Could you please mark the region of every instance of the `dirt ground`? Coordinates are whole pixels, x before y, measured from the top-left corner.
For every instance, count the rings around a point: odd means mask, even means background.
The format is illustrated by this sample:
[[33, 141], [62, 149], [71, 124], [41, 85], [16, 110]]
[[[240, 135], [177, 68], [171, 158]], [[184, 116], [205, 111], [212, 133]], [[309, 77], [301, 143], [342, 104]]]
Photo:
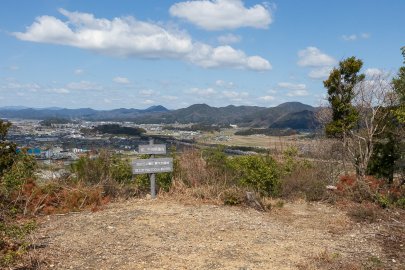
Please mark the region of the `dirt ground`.
[[[260, 212], [253, 209], [192, 203], [184, 203], [166, 199], [148, 200], [137, 199], [108, 205], [106, 209], [96, 212], [87, 212], [45, 217], [41, 223], [37, 235], [38, 251], [45, 260], [41, 268], [46, 269], [233, 269], [241, 270], [258, 269], [404, 269], [405, 259], [403, 238], [389, 242], [391, 228], [383, 222], [367, 223], [355, 223], [342, 211], [332, 206], [320, 203], [308, 203], [304, 202], [286, 203], [283, 207], [275, 208], [268, 212]], [[394, 219], [400, 234], [404, 234], [404, 223]]]

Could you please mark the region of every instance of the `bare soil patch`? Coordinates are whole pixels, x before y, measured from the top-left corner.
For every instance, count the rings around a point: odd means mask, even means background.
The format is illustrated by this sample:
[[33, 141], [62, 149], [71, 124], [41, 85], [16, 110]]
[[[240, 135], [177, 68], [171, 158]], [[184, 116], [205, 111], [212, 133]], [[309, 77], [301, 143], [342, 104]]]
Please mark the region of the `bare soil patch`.
[[404, 225], [395, 221], [395, 237], [401, 237], [399, 241], [385, 240], [384, 233], [390, 233], [383, 223], [354, 223], [344, 212], [332, 206], [319, 203], [310, 204], [305, 202], [287, 203], [281, 208], [277, 208], [267, 212], [259, 212], [254, 209], [178, 202], [166, 199], [150, 200], [136, 200], [110, 204], [104, 211], [45, 217], [38, 231], [37, 246], [44, 247], [37, 251], [46, 259], [41, 268], [46, 269], [363, 269], [404, 269], [404, 249], [385, 250], [384, 244], [400, 247], [404, 232]]

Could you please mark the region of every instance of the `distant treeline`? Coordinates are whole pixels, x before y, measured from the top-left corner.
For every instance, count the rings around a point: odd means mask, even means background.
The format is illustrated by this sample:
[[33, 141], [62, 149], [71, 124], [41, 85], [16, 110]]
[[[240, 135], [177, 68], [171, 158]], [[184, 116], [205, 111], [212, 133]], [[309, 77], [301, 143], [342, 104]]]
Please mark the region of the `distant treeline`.
[[61, 118], [49, 118], [40, 122], [39, 124], [42, 126], [50, 127], [51, 126], [54, 124], [66, 124], [73, 123], [73, 121], [67, 119]]
[[123, 127], [117, 124], [104, 124], [106, 125], [101, 125], [93, 128], [93, 130], [98, 132], [101, 133], [110, 134], [121, 135], [138, 136], [142, 134], [142, 133], [146, 133], [146, 130], [142, 129], [143, 128], [129, 127]]
[[164, 129], [169, 130], [190, 131], [195, 131], [214, 132], [219, 132], [221, 128], [228, 128], [231, 126], [227, 125], [219, 125], [201, 124], [195, 124], [190, 127], [185, 127], [181, 128], [172, 126], [169, 125], [164, 127]]
[[291, 129], [277, 129], [273, 128], [261, 129], [251, 129], [253, 128], [245, 130], [238, 131], [234, 134], [244, 136], [260, 134], [264, 135], [273, 136], [289, 136], [298, 134], [299, 132], [295, 130]]

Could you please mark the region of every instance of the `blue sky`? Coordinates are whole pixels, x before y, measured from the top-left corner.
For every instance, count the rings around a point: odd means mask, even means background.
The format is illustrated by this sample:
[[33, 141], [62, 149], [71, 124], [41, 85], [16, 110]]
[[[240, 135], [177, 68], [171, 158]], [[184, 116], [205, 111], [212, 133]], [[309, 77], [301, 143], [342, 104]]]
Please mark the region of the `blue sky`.
[[326, 92], [322, 83], [333, 66], [346, 57], [355, 56], [364, 61], [363, 72], [370, 75], [376, 74], [395, 73], [402, 63], [400, 48], [405, 45], [405, 15], [405, 0], [345, 0], [335, 1], [313, 0], [283, 0], [266, 2], [249, 0], [224, 0], [166, 1], [150, 0], [146, 1], [128, 0], [112, 1], [102, 0], [75, 1], [69, 0], [5, 0], [0, 2], [0, 106], [58, 107], [75, 108], [89, 107], [98, 109], [127, 108], [144, 108], [154, 105], [163, 105], [171, 109], [184, 107], [197, 103], [206, 103], [213, 106], [242, 105], [274, 106], [287, 101], [298, 101], [317, 106]]

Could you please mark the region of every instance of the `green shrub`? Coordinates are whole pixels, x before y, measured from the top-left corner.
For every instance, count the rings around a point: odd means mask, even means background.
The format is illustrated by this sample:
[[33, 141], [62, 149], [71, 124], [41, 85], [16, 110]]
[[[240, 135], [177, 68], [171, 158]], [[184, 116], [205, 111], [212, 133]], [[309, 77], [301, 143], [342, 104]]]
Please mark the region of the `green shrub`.
[[113, 180], [121, 184], [127, 184], [131, 182], [132, 178], [132, 168], [130, 163], [128, 159], [122, 159], [116, 156], [113, 156], [111, 160], [110, 168], [110, 173], [112, 180]]
[[30, 221], [23, 224], [14, 224], [10, 223], [0, 222], [0, 267], [10, 268], [9, 266], [13, 265], [23, 254], [27, 252], [28, 247], [30, 244], [26, 237], [36, 228], [36, 222]]
[[37, 163], [33, 157], [20, 152], [17, 157], [11, 168], [4, 174], [1, 185], [1, 192], [6, 196], [8, 196], [15, 191], [20, 190], [25, 182], [29, 179], [35, 178], [34, 174], [37, 167]]
[[17, 155], [16, 152], [16, 144], [13, 143], [6, 140], [6, 137], [9, 129], [11, 125], [12, 124], [8, 122], [4, 122], [4, 121], [0, 119], [0, 178], [5, 172], [11, 168], [14, 162]]
[[222, 172], [224, 172], [228, 167], [228, 160], [227, 156], [224, 151], [224, 147], [223, 146], [219, 146], [216, 148], [209, 148], [203, 151], [203, 155], [204, 159], [206, 162], [208, 167], [214, 168]]
[[225, 190], [222, 195], [222, 201], [223, 201], [225, 205], [231, 205], [231, 206], [235, 205], [239, 205], [243, 202], [244, 198], [244, 194], [243, 193], [240, 189], [234, 188], [230, 188], [226, 190]]
[[298, 165], [297, 157], [298, 155], [298, 149], [295, 147], [289, 147], [284, 151], [283, 156], [283, 167], [286, 174], [290, 173], [294, 171]]
[[405, 209], [405, 197], [401, 197], [403, 198], [398, 199], [395, 203], [396, 206], [400, 208]]
[[228, 163], [230, 167], [234, 172], [237, 178], [240, 185], [245, 186], [252, 188], [256, 191], [263, 195], [269, 196], [270, 195], [277, 195], [279, 191], [280, 181], [280, 174], [278, 166], [274, 159], [269, 156], [264, 157], [262, 156], [239, 156], [231, 159], [230, 158]]
[[132, 169], [130, 163], [128, 159], [123, 159], [116, 155], [112, 155], [105, 151], [101, 151], [99, 155], [93, 158], [89, 156], [82, 157], [77, 161], [71, 165], [71, 169], [73, 173], [75, 173], [77, 180], [84, 183], [89, 185], [102, 184], [114, 184], [112, 183], [121, 184], [128, 184], [132, 179]]

